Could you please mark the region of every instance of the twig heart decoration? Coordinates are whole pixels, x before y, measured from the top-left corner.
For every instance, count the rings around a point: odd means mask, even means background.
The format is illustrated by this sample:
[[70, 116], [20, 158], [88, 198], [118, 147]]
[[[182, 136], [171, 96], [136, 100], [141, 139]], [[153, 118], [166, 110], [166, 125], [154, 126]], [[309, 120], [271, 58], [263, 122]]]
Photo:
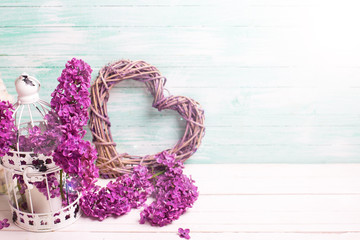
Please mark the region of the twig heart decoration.
[[187, 97], [181, 96], [171, 96], [165, 97], [163, 92], [166, 80], [155, 67], [143, 61], [137, 61], [121, 60], [103, 67], [99, 72], [99, 74], [91, 87], [91, 97], [90, 120], [89, 125], [98, 154], [97, 165], [101, 173], [102, 177], [115, 177], [132, 171], [133, 166], [140, 164], [145, 165], [156, 165], [155, 154], [143, 156], [133, 156], [126, 153], [119, 154], [116, 150], [116, 144], [113, 140], [110, 129], [110, 122], [107, 110], [107, 104], [109, 97], [109, 91], [118, 83], [127, 79], [131, 79], [145, 83], [146, 86], [154, 98], [152, 106], [160, 111], [164, 109], [170, 109], [178, 112], [181, 117], [187, 122], [184, 134], [183, 136], [172, 149], [166, 149], [170, 153], [176, 153], [176, 159], [183, 162], [193, 155], [197, 150], [205, 133], [204, 120], [204, 112], [196, 101]]

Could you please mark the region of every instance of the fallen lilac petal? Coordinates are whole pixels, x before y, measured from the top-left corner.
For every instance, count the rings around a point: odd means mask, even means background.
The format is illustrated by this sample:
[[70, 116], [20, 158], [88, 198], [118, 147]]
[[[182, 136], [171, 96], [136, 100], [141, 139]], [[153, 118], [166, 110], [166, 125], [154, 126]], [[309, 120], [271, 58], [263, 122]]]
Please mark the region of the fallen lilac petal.
[[4, 220], [0, 220], [0, 230], [3, 230], [1, 229], [6, 228], [10, 226], [9, 222], [8, 224], [8, 219], [5, 218]]
[[8, 224], [8, 219], [4, 219], [3, 222], [4, 227], [6, 228], [10, 226], [9, 222]]
[[190, 230], [191, 229], [186, 229], [180, 228], [178, 229], [178, 233], [180, 237], [181, 238], [190, 239], [190, 234], [189, 236]]

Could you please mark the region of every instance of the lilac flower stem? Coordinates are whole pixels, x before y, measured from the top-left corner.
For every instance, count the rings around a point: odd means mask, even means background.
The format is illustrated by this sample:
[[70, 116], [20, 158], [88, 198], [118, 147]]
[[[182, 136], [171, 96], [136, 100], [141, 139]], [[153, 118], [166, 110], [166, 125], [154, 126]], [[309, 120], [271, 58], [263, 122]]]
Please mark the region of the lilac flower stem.
[[164, 173], [165, 173], [165, 170], [158, 172], [151, 177], [152, 178], [150, 179], [155, 178]]
[[22, 191], [22, 187], [18, 179], [17, 181], [17, 185], [21, 198], [22, 202], [26, 202], [24, 195], [26, 193]]
[[69, 205], [69, 195], [68, 184], [66, 184], [67, 200], [67, 205]]
[[60, 172], [60, 191], [62, 200], [65, 200], [65, 198], [63, 190], [63, 169], [61, 169]]

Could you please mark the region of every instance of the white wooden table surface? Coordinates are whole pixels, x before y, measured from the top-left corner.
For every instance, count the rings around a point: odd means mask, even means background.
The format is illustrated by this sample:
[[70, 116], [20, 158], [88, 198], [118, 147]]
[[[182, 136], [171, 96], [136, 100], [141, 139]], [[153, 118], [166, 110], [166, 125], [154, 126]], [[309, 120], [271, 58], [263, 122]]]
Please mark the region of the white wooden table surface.
[[[288, 240], [307, 239], [315, 240], [360, 239], [360, 164], [330, 164], [326, 165], [316, 164], [241, 164], [207, 165], [187, 164], [185, 172], [192, 175], [200, 191], [200, 196], [194, 207], [178, 220], [169, 225], [161, 228], [138, 224], [140, 210], [134, 210], [127, 215], [117, 218], [109, 218], [100, 222], [82, 216], [76, 223], [59, 231], [47, 233], [36, 233], [26, 232], [13, 225], [0, 231], [0, 239], [73, 239], [80, 238], [85, 240], [100, 239], [151, 239], [162, 240], [180, 239], [176, 232], [179, 227], [191, 229], [191, 239], [251, 239]], [[0, 219], [7, 218], [12, 219], [5, 195], [0, 195]]]

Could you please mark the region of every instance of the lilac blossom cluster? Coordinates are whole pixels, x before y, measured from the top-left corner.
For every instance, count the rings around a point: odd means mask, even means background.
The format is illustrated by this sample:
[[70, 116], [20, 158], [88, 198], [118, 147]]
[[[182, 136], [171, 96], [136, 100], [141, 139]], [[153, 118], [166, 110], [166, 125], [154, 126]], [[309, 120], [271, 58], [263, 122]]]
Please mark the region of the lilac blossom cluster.
[[98, 176], [98, 170], [94, 164], [97, 154], [95, 149], [89, 142], [82, 139], [86, 131], [83, 128], [87, 123], [89, 117], [88, 112], [88, 108], [90, 104], [89, 91], [92, 70], [89, 65], [82, 60], [73, 58], [72, 60], [68, 61], [61, 75], [58, 79], [59, 84], [52, 94], [51, 106], [54, 116], [56, 112], [61, 124], [59, 126], [55, 120], [54, 124], [61, 129], [61, 138], [58, 140], [59, 144], [53, 154], [54, 162], [64, 170], [68, 174], [72, 177], [72, 187], [76, 190], [82, 191], [93, 188]]
[[147, 199], [147, 198], [153, 191], [153, 186], [150, 180], [152, 176], [146, 167], [142, 166], [137, 166], [131, 175], [123, 175], [119, 177], [114, 181], [109, 182], [106, 187], [101, 188], [97, 186], [85, 194], [80, 201], [80, 205], [84, 213], [89, 216], [103, 220], [112, 215], [118, 216], [123, 215], [130, 211], [133, 208], [137, 208], [143, 205]]
[[[164, 226], [179, 218], [188, 208], [192, 207], [198, 196], [198, 192], [193, 180], [184, 175], [182, 169], [184, 166], [181, 162], [177, 162], [174, 155], [165, 151], [157, 155], [157, 161], [159, 165], [156, 168], [156, 173], [152, 172], [144, 166], [135, 166], [132, 174], [128, 174], [120, 176], [113, 182], [109, 182], [106, 187], [101, 188], [97, 186], [85, 193], [80, 202], [83, 212], [87, 215], [102, 220], [112, 215], [119, 216], [127, 213], [133, 208], [145, 207], [140, 214], [141, 218], [140, 223], [144, 224], [147, 220], [152, 226]], [[149, 205], [144, 204], [149, 196], [151, 196], [156, 199]]]
[[[53, 126], [35, 126], [29, 130], [28, 143], [26, 144], [20, 142], [19, 146], [28, 146], [31, 148], [27, 151], [34, 151], [35, 154], [41, 153], [45, 155], [51, 155], [55, 148], [56, 148], [58, 141], [61, 137], [61, 133], [58, 128], [57, 128]], [[54, 125], [53, 121], [48, 123]], [[48, 118], [47, 115], [46, 118]]]
[[10, 149], [10, 147], [13, 143], [15, 139], [15, 126], [13, 116], [12, 118], [13, 112], [13, 106], [7, 101], [0, 101], [0, 157], [5, 155]]
[[143, 224], [147, 221], [154, 226], [164, 226], [179, 218], [187, 209], [192, 207], [193, 203], [197, 200], [199, 194], [197, 188], [194, 184], [194, 181], [183, 174], [183, 170], [184, 166], [182, 162], [176, 161], [175, 154], [170, 154], [165, 151], [156, 156], [158, 164], [161, 164], [164, 169], [164, 173], [158, 176], [155, 182], [155, 188], [153, 193], [154, 201], [149, 205], [145, 205], [144, 209], [140, 214], [141, 218], [139, 223]]
[[87, 123], [89, 117], [88, 112], [88, 108], [91, 102], [89, 98], [90, 94], [88, 90], [90, 87], [91, 74], [92, 70], [89, 65], [80, 59], [73, 58], [72, 60], [68, 61], [63, 70], [61, 75], [58, 79], [58, 85], [52, 94], [51, 107], [59, 116], [63, 131], [67, 136], [78, 137], [82, 138], [86, 132], [83, 128]]
[[[47, 126], [41, 122], [40, 125], [28, 129], [28, 135], [20, 135], [18, 140], [14, 136], [12, 139], [11, 145], [14, 150], [16, 150], [17, 146], [16, 142], [19, 141], [19, 151], [24, 151], [28, 152], [32, 151], [37, 154], [41, 153], [45, 155], [51, 155], [52, 151], [56, 148], [57, 142], [61, 135], [59, 129]], [[15, 136], [15, 131], [11, 134]]]

